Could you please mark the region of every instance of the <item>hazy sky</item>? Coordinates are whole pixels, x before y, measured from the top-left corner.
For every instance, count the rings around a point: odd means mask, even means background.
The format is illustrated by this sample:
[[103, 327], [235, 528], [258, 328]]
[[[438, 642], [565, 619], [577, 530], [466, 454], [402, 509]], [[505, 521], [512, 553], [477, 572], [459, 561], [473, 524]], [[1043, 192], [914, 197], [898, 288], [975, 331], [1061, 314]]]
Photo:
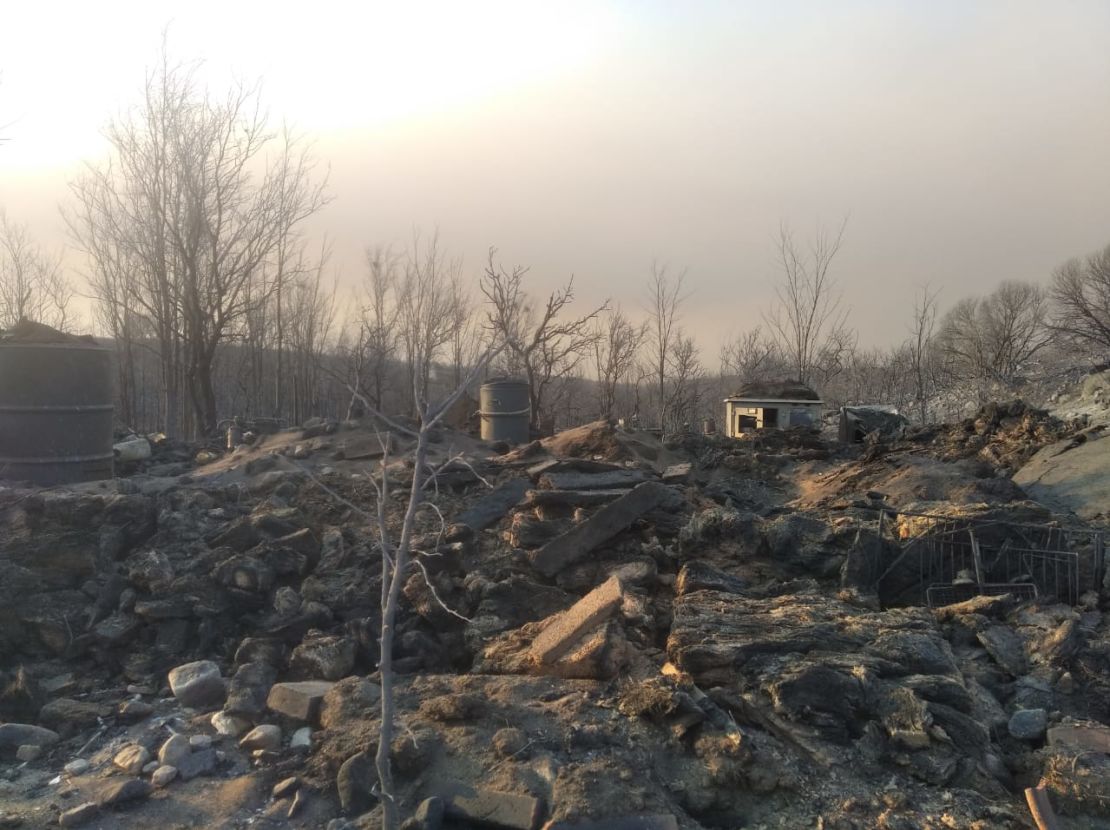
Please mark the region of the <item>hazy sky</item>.
[[1093, 2], [788, 2], [386, 2], [50, 2], [40, 0], [6, 6], [0, 37], [0, 162], [0, 205], [51, 245], [65, 240], [57, 209], [82, 161], [104, 157], [100, 127], [134, 100], [168, 23], [171, 53], [184, 59], [203, 58], [213, 89], [231, 77], [262, 78], [269, 110], [316, 138], [318, 154], [329, 165], [333, 203], [313, 223], [335, 241], [335, 263], [347, 284], [361, 276], [361, 248], [376, 242], [405, 244], [414, 226], [431, 229], [476, 273], [488, 246], [497, 245], [507, 263], [530, 263], [536, 292], [574, 274], [583, 304], [612, 297], [635, 309], [653, 257], [690, 270], [687, 320], [711, 363], [728, 332], [755, 325], [773, 295], [773, 238], [782, 219], [803, 235], [850, 215], [844, 248], [834, 267], [864, 344], [885, 344], [905, 337], [911, 295], [925, 281], [940, 289], [943, 303], [993, 287], [1001, 278], [1043, 280], [1062, 259], [1110, 244], [1110, 2]]

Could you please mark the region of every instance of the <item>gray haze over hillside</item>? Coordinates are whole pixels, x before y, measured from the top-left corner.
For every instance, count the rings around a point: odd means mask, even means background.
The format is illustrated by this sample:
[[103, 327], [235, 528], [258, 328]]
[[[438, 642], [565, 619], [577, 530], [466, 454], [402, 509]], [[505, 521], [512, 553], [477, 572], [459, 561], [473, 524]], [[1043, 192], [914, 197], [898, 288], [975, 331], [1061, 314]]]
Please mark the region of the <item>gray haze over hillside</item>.
[[652, 258], [691, 270], [687, 319], [709, 361], [729, 332], [755, 325], [772, 295], [774, 237], [783, 219], [803, 238], [820, 223], [834, 228], [848, 214], [845, 246], [834, 267], [864, 345], [886, 344], [906, 336], [911, 293], [926, 281], [941, 291], [942, 308], [968, 293], [989, 291], [1002, 279], [1044, 280], [1060, 261], [1110, 243], [1110, 6], [1101, 2], [757, 3], [477, 4], [367, 4], [359, 10], [325, 2], [283, 10], [273, 4], [113, 3], [70, 8], [44, 2], [9, 9], [0, 36], [0, 118], [8, 141], [0, 147], [0, 205], [48, 244], [65, 241], [57, 209], [82, 161], [105, 156], [97, 131], [108, 117], [135, 100], [168, 21], [171, 53], [204, 60], [214, 88], [234, 75], [262, 79], [270, 111], [316, 139], [319, 158], [331, 165], [332, 204], [312, 220], [312, 230], [330, 235], [344, 285], [362, 275], [361, 249], [372, 242], [406, 244], [414, 227], [439, 228], [445, 245], [476, 273], [490, 244], [510, 263], [530, 263], [533, 289], [549, 288], [574, 272], [582, 305], [608, 297], [636, 309]]

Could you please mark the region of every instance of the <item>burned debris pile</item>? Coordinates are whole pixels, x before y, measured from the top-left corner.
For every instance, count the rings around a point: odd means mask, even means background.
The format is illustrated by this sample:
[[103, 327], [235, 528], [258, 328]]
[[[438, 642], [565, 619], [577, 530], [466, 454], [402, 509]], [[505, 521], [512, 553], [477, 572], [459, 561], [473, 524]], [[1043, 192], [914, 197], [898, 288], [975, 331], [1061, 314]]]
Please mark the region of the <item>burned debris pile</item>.
[[[839, 448], [807, 428], [734, 439], [690, 435], [666, 440], [599, 422], [513, 449], [443, 430], [434, 444], [437, 476], [414, 541], [417, 563], [405, 580], [394, 655], [400, 727], [390, 750], [407, 827], [598, 828], [913, 828], [1030, 826], [1021, 791], [1040, 782], [1059, 812], [1104, 816], [1110, 743], [1110, 630], [1101, 611], [1103, 542], [1096, 528], [1076, 528], [1025, 497], [1004, 473], [1068, 428], [1021, 404], [986, 407], [970, 422]], [[174, 447], [115, 481], [52, 489], [0, 488], [0, 813], [6, 826], [147, 827], [151, 826], [376, 827], [381, 573], [372, 475], [384, 471], [392, 485], [386, 521], [398, 523], [412, 474], [405, 437], [355, 422], [277, 431], [198, 465], [195, 448]], [[1074, 580], [1039, 581], [1028, 567], [1041, 547], [1075, 559]], [[933, 584], [951, 589], [944, 602], [927, 601]]]

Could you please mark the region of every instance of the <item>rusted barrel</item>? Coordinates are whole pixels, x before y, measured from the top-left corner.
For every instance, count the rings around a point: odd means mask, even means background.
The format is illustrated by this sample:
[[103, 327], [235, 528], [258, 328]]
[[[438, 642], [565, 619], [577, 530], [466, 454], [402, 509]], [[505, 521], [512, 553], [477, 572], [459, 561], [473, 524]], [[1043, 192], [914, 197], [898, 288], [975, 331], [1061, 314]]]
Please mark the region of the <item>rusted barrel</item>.
[[0, 477], [46, 485], [110, 478], [113, 473], [113, 396], [110, 350], [95, 343], [74, 339], [61, 342], [0, 341]]
[[526, 443], [529, 439], [529, 428], [531, 412], [527, 381], [513, 378], [498, 378], [485, 382], [480, 389], [481, 439], [491, 441], [506, 441], [512, 444]]

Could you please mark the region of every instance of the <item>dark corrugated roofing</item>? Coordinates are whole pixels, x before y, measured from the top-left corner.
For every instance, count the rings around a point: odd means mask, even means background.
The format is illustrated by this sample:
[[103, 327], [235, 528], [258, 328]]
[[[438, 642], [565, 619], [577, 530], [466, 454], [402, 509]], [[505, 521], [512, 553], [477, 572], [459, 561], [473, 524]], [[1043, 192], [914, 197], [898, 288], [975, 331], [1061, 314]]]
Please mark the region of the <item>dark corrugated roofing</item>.
[[765, 399], [808, 400], [819, 401], [820, 397], [815, 390], [796, 380], [780, 380], [778, 381], [755, 381], [744, 384], [730, 397], [749, 399]]

